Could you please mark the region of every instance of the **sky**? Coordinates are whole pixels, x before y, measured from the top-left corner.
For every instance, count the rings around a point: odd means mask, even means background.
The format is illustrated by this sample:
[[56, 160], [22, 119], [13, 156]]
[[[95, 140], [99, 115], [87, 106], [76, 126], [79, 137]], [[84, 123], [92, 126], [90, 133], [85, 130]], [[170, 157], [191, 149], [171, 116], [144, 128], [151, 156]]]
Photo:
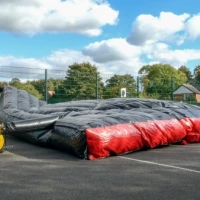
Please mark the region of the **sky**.
[[76, 62], [90, 62], [96, 65], [99, 72], [103, 74], [123, 74], [127, 73], [136, 76], [141, 67], [148, 64], [162, 63], [169, 64], [177, 68], [183, 65], [187, 66], [192, 72], [197, 65], [200, 65], [200, 0], [91, 0], [8, 0], [0, 0], [0, 66], [11, 66], [13, 70], [17, 67], [21, 67], [42, 69], [67, 70], [68, 66]]

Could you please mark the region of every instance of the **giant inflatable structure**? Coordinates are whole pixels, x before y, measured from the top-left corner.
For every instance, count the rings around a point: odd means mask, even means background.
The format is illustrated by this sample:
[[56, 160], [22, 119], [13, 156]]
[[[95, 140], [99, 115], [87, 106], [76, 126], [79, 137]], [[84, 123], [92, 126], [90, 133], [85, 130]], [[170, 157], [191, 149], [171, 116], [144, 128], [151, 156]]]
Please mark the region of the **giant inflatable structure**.
[[200, 107], [179, 102], [133, 98], [119, 98], [104, 100], [84, 100], [53, 104], [49, 104], [36, 98], [25, 91], [8, 86], [6, 86], [0, 89], [0, 119], [3, 135], [10, 134], [14, 135], [27, 141], [42, 146], [55, 148], [72, 153], [81, 158], [85, 158], [91, 160], [103, 158], [113, 155], [120, 155], [143, 149], [148, 149], [160, 146], [176, 143], [187, 143], [200, 142]]

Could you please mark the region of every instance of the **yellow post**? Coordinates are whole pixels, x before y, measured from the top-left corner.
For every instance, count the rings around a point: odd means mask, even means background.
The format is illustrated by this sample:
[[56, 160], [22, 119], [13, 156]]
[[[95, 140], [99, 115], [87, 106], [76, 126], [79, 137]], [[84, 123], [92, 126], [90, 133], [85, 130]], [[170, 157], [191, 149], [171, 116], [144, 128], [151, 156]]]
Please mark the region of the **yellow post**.
[[4, 146], [5, 140], [3, 134], [2, 127], [0, 124], [0, 152], [1, 152]]

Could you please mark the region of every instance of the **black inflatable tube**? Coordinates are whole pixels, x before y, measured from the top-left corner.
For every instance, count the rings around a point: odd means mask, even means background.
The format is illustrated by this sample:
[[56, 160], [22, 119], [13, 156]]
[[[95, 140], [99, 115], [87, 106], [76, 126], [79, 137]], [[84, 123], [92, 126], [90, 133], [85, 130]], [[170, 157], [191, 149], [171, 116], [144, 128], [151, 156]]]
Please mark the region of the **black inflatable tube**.
[[10, 133], [12, 134], [20, 132], [21, 133], [29, 132], [33, 131], [37, 131], [49, 128], [50, 127], [55, 124], [59, 117], [55, 116], [51, 117], [47, 117], [39, 119], [32, 119], [28, 120], [18, 121], [3, 123], [2, 125], [3, 129], [3, 133]]

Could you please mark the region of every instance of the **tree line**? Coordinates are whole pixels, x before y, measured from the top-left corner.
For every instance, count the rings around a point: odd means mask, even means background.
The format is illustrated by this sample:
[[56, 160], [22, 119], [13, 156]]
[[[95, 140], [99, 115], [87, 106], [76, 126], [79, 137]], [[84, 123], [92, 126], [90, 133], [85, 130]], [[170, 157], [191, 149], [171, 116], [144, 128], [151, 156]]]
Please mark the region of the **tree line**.
[[[48, 97], [52, 102], [56, 102], [72, 100], [90, 99], [94, 99], [97, 97], [101, 99], [112, 98], [120, 97], [120, 89], [125, 87], [127, 91], [131, 96], [136, 97], [140, 91], [140, 97], [149, 98], [156, 98], [160, 99], [165, 98], [170, 98], [171, 93], [178, 87], [184, 83], [188, 83], [200, 81], [200, 65], [195, 67], [193, 75], [187, 66], [182, 66], [177, 69], [170, 65], [166, 64], [156, 64], [143, 66], [138, 72], [139, 76], [138, 79], [130, 74], [120, 75], [115, 74], [104, 80], [98, 71], [96, 66], [88, 62], [81, 63], [75, 63], [69, 66], [64, 79], [59, 79], [49, 78], [47, 82], [48, 87], [48, 91], [55, 91], [55, 95]], [[10, 85], [19, 89], [23, 89], [40, 99], [45, 99], [46, 80], [43, 79], [39, 80], [28, 81], [24, 83], [20, 79], [16, 77], [9, 82], [0, 82], [0, 86], [6, 85]]]

